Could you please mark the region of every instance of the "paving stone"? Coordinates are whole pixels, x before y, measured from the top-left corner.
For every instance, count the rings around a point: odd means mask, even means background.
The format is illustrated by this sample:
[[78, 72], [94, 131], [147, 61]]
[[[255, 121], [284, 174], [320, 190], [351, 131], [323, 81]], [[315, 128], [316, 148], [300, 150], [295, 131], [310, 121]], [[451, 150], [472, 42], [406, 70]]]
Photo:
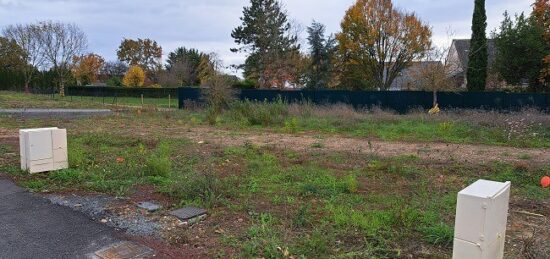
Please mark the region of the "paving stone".
[[206, 215], [207, 211], [204, 209], [193, 207], [185, 207], [180, 209], [176, 210], [170, 212], [170, 215], [172, 215], [180, 219], [181, 220], [186, 221], [197, 217]]
[[121, 242], [103, 249], [95, 253], [95, 258], [104, 259], [124, 259], [153, 258], [155, 255], [152, 249], [147, 247], [136, 244], [132, 242], [124, 241], [126, 242]]
[[161, 205], [151, 202], [141, 202], [136, 205], [140, 208], [147, 210], [149, 212], [154, 212], [159, 210], [163, 207]]

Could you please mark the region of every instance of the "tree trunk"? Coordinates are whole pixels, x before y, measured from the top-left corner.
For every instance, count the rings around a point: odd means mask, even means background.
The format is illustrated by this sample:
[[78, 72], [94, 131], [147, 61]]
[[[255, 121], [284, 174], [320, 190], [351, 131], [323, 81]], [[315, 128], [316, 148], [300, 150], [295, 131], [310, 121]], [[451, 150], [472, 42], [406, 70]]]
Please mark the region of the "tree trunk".
[[30, 94], [29, 82], [26, 80], [25, 79], [24, 91], [26, 94]]
[[437, 107], [435, 106], [439, 103], [438, 102], [437, 90], [434, 90], [433, 93], [433, 107]]
[[60, 81], [60, 85], [59, 89], [60, 87], [59, 91], [60, 97], [65, 97], [65, 88], [64, 81], [62, 78]]

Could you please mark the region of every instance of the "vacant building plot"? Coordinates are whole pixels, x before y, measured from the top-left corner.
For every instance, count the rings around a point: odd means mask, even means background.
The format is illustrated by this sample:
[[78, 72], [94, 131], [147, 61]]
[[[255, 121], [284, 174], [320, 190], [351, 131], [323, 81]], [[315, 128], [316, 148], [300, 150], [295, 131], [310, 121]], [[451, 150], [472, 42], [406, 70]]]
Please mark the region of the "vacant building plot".
[[[62, 118], [0, 118], [0, 171], [21, 185], [61, 204], [66, 203], [76, 209], [89, 208], [85, 201], [103, 201], [95, 218], [99, 222], [119, 228], [127, 227], [132, 238], [166, 256], [223, 257], [306, 258], [339, 257], [362, 258], [448, 258], [452, 253], [453, 230], [457, 192], [480, 178], [491, 180], [512, 182], [512, 190], [506, 248], [506, 255], [512, 258], [543, 258], [549, 254], [548, 219], [550, 215], [550, 190], [541, 188], [539, 183], [542, 176], [550, 174], [550, 116], [534, 111], [504, 114], [478, 111], [448, 111], [432, 117], [422, 111], [401, 116], [382, 111], [357, 111], [345, 106], [318, 107], [314, 106], [239, 102], [214, 117], [207, 110], [157, 111], [152, 109], [116, 111], [112, 116], [66, 120]], [[69, 135], [69, 159], [70, 169], [31, 176], [19, 171], [18, 129], [45, 126], [66, 128]], [[200, 221], [183, 223], [169, 215], [172, 210], [188, 206], [206, 209], [207, 213]], [[155, 210], [150, 212], [139, 207], [143, 202], [156, 203]], [[144, 222], [143, 226], [154, 226], [145, 231], [134, 224], [127, 225], [125, 220]]]

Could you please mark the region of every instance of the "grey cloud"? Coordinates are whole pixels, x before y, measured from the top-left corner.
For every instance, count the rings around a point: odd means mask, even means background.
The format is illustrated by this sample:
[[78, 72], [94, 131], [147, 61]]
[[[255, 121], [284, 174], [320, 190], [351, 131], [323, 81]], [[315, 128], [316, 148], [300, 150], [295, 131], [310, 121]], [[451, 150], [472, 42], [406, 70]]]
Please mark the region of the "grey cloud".
[[[84, 0], [0, 0], [0, 27], [10, 24], [33, 22], [41, 20], [57, 20], [76, 23], [87, 33], [90, 43], [89, 51], [98, 53], [109, 59], [116, 59], [116, 50], [122, 38], [151, 38], [158, 41], [163, 46], [165, 54], [178, 46], [194, 47], [206, 52], [217, 51], [226, 64], [242, 62], [244, 58], [242, 54], [233, 54], [228, 49], [235, 46], [230, 36], [231, 30], [238, 25], [243, 6], [248, 5], [248, 0]], [[414, 11], [423, 20], [431, 24], [434, 30], [435, 41], [440, 43], [444, 41], [447, 28], [455, 31], [457, 37], [469, 37], [471, 17], [474, 0], [393, 0], [396, 6], [407, 11]], [[314, 19], [327, 25], [328, 31], [334, 33], [338, 31], [342, 17], [354, 0], [282, 0], [290, 16], [305, 27]], [[487, 6], [490, 30], [497, 26], [504, 11], [508, 9], [512, 13], [530, 10], [531, 0], [487, 0]]]

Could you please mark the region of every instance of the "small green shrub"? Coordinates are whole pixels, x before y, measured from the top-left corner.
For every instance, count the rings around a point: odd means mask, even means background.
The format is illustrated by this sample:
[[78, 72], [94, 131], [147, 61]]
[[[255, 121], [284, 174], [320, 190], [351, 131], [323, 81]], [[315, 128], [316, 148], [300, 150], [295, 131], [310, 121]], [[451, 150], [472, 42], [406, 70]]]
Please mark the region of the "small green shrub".
[[47, 181], [46, 181], [42, 179], [33, 179], [26, 181], [22, 182], [22, 186], [27, 188], [33, 191], [42, 191], [48, 185]]
[[345, 192], [350, 193], [355, 193], [358, 191], [359, 185], [358, 181], [356, 176], [351, 174], [346, 176], [342, 179], [342, 186]]
[[311, 145], [313, 146], [310, 147], [315, 148], [323, 148], [324, 146], [324, 144], [320, 142], [317, 142]]
[[282, 258], [289, 257], [288, 248], [285, 247], [279, 237], [279, 234], [275, 226], [276, 220], [270, 213], [261, 213], [253, 219], [255, 224], [248, 229], [246, 241], [243, 245], [243, 258]]
[[251, 126], [284, 126], [284, 123], [289, 113], [287, 104], [280, 98], [274, 102], [263, 101], [265, 102], [254, 102], [247, 100], [239, 102], [234, 102], [229, 109], [229, 115], [233, 121], [240, 121]]
[[145, 164], [145, 176], [154, 176], [169, 177], [171, 173], [172, 167], [172, 163], [169, 156], [169, 146], [165, 143], [161, 143], [157, 148], [157, 150], [146, 159]]
[[49, 178], [52, 180], [63, 183], [68, 184], [76, 183], [80, 182], [82, 178], [82, 174], [81, 171], [73, 169], [67, 169], [63, 170], [57, 171], [50, 173]]
[[309, 204], [305, 205], [301, 205], [297, 212], [294, 216], [292, 220], [292, 226], [295, 228], [302, 228], [308, 226], [310, 223], [310, 216], [309, 212], [311, 205]]
[[[334, 238], [330, 233], [326, 233], [319, 229], [315, 229], [311, 235], [309, 235], [305, 238], [300, 239], [299, 242], [298, 252], [301, 254], [306, 255], [310, 258], [321, 258], [325, 257], [329, 254], [330, 250], [330, 242], [334, 242]], [[304, 255], [303, 258], [307, 258]]]
[[293, 117], [285, 120], [284, 125], [284, 129], [285, 131], [293, 133], [297, 131], [298, 127], [298, 119], [297, 117]]
[[201, 173], [193, 171], [187, 172], [180, 175], [175, 179], [173, 179], [165, 191], [174, 196], [182, 200], [183, 203], [193, 202], [208, 207], [214, 207], [222, 203], [225, 197], [229, 195], [227, 183], [210, 170], [207, 170]]
[[146, 162], [145, 171], [145, 175], [148, 176], [157, 176], [168, 177], [171, 173], [171, 162], [169, 158], [155, 154], [147, 158]]
[[68, 144], [68, 158], [69, 166], [72, 168], [78, 168], [84, 166], [86, 162], [86, 147], [79, 138], [75, 138], [77, 139], [71, 139]]
[[208, 106], [207, 120], [211, 125], [215, 125], [217, 121], [217, 117], [221, 115], [224, 109], [228, 107], [230, 103], [234, 100], [234, 95], [233, 90], [231, 87], [231, 82], [225, 77], [217, 75], [213, 75], [208, 78], [203, 84], [208, 88], [202, 91], [204, 98]]
[[421, 228], [420, 230], [424, 236], [424, 239], [428, 242], [435, 245], [440, 245], [448, 247], [452, 244], [454, 236], [454, 232], [453, 228], [443, 223], [435, 225]]

